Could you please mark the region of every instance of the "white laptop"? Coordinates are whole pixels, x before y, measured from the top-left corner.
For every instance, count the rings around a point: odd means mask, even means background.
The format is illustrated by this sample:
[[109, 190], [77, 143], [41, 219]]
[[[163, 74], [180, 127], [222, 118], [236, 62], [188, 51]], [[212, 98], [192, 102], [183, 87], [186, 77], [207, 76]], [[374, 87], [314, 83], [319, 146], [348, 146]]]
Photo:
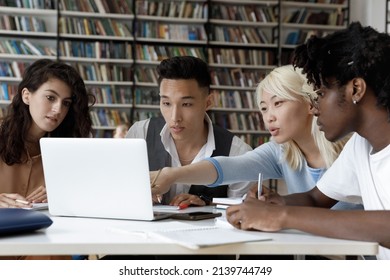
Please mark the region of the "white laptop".
[[156, 215], [153, 211], [153, 205], [151, 193], [146, 141], [142, 139], [86, 138], [42, 138], [40, 142], [45, 180], [48, 199], [49, 211], [51, 215], [123, 219], [140, 220], [152, 220], [166, 218], [170, 214]]

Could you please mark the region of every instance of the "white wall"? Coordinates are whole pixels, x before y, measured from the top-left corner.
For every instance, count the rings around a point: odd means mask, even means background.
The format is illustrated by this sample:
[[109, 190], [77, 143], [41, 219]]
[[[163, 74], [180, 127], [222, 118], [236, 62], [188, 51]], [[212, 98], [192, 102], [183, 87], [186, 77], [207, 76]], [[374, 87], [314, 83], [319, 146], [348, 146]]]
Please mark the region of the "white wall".
[[351, 21], [360, 21], [364, 25], [369, 25], [381, 32], [385, 32], [386, 8], [386, 0], [350, 0], [351, 9], [350, 12]]

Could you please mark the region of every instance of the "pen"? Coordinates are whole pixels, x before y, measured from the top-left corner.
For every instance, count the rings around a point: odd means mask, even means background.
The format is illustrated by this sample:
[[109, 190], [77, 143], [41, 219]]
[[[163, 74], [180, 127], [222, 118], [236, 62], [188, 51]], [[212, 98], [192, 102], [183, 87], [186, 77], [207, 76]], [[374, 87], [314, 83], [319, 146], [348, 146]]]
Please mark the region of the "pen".
[[21, 203], [27, 205], [30, 203], [27, 201], [17, 199], [15, 200], [17, 203]]
[[[151, 185], [152, 189], [154, 187], [157, 180], [162, 170], [163, 169], [159, 169], [158, 172]], [[161, 205], [162, 198], [161, 200], [161, 195], [156, 195], [158, 201]]]
[[263, 177], [262, 173], [259, 173], [258, 182], [258, 190], [257, 192], [258, 200], [262, 194], [262, 185]]
[[190, 206], [187, 204], [180, 204], [179, 207], [180, 210], [188, 208]]

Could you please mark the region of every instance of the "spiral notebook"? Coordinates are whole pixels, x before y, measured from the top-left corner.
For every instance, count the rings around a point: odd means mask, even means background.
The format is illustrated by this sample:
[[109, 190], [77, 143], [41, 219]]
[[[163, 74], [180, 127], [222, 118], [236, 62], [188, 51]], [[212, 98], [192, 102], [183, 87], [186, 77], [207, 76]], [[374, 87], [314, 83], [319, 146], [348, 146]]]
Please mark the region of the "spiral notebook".
[[271, 240], [271, 238], [258, 232], [251, 232], [230, 228], [221, 228], [213, 226], [205, 227], [182, 229], [174, 230], [158, 231], [148, 232], [149, 235], [165, 241], [175, 243], [191, 249], [197, 249], [205, 247], [239, 243]]

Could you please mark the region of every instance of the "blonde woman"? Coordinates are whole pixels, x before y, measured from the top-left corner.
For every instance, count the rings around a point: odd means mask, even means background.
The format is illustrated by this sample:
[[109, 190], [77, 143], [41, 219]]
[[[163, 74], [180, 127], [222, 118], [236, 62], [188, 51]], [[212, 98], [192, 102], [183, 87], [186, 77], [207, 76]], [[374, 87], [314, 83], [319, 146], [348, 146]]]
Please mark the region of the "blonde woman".
[[[298, 193], [305, 192], [313, 188], [319, 179], [335, 160], [340, 152], [345, 141], [334, 143], [327, 141], [323, 133], [319, 131], [313, 111], [312, 100], [316, 95], [299, 68], [295, 69], [292, 65], [287, 65], [275, 69], [260, 82], [256, 90], [258, 105], [263, 117], [264, 122], [272, 137], [272, 140], [243, 155], [231, 157], [219, 157], [209, 158], [201, 162], [182, 167], [172, 168], [163, 168], [152, 187], [153, 194], [157, 196], [167, 192], [172, 184], [179, 183], [206, 184], [210, 187], [244, 181], [257, 181], [259, 172], [263, 174], [263, 179], [284, 179], [289, 193]], [[335, 208], [351, 208], [356, 206], [338, 203]], [[157, 173], [152, 171], [151, 176], [152, 182]]]

